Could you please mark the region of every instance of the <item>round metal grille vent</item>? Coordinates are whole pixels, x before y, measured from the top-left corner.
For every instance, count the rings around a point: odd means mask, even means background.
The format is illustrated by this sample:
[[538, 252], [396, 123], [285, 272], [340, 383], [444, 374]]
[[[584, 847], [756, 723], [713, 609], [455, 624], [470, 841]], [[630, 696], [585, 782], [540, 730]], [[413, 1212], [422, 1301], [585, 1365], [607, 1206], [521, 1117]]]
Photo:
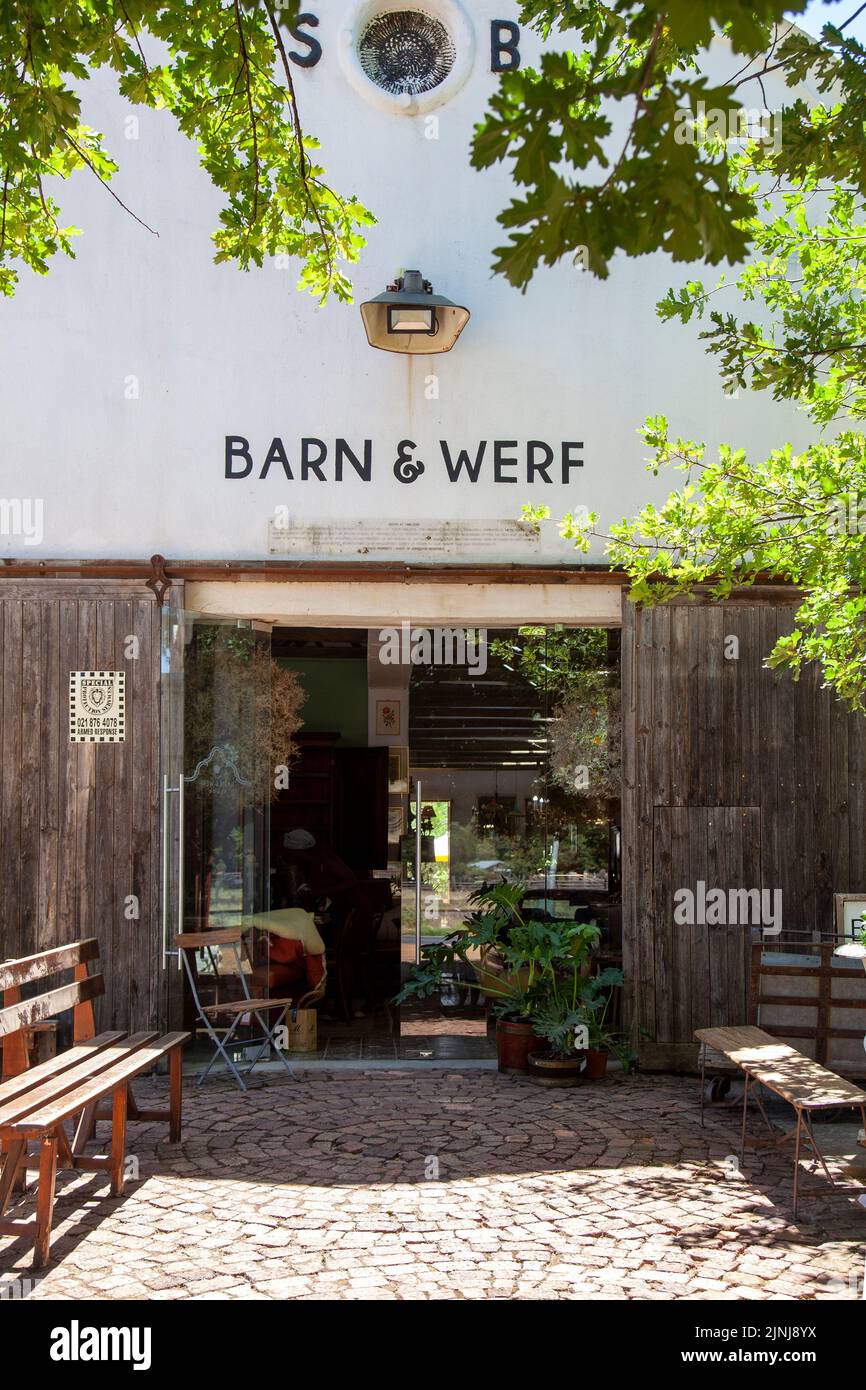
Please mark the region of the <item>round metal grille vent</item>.
[[426, 92], [440, 85], [450, 73], [457, 55], [455, 45], [446, 27], [437, 18], [419, 11], [408, 10], [380, 13], [363, 29], [358, 46], [358, 54], [361, 65], [368, 78], [383, 90], [393, 94], [417, 94]]

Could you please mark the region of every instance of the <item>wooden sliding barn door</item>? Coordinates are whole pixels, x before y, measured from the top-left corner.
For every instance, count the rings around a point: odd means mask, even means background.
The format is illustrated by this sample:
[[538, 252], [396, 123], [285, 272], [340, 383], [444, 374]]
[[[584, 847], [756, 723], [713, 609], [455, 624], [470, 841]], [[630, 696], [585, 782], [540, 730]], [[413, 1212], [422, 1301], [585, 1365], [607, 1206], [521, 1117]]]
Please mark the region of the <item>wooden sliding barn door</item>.
[[796, 600], [782, 589], [756, 586], [728, 602], [678, 600], [651, 610], [624, 604], [622, 643], [623, 715], [622, 870], [625, 1007], [645, 1066], [692, 1068], [697, 1061], [694, 1027], [747, 1021], [745, 952], [749, 935], [741, 929], [673, 925], [673, 894], [678, 887], [757, 888], [781, 894], [783, 939], [796, 945], [813, 942], [833, 931], [833, 894], [866, 892], [866, 717], [851, 712], [824, 686], [820, 670], [806, 666], [798, 681], [765, 665], [775, 641], [794, 630]]
[[[160, 610], [151, 591], [140, 581], [0, 580], [0, 748], [0, 959], [25, 955], [89, 935], [98, 938], [106, 993], [96, 1006], [99, 1027], [139, 1029], [154, 1025], [158, 1014], [159, 832], [158, 778], [159, 745]], [[125, 740], [117, 743], [73, 743], [69, 735], [69, 676], [71, 671], [125, 671]]]
[[674, 920], [678, 890], [687, 890], [697, 897], [701, 883], [705, 890], [761, 889], [761, 813], [758, 807], [655, 807], [653, 831], [653, 898], [652, 931], [645, 948], [653, 953], [655, 984], [655, 1038], [660, 1044], [690, 1038], [696, 1028], [747, 1021], [750, 949], [753, 933], [748, 925], [685, 923]]

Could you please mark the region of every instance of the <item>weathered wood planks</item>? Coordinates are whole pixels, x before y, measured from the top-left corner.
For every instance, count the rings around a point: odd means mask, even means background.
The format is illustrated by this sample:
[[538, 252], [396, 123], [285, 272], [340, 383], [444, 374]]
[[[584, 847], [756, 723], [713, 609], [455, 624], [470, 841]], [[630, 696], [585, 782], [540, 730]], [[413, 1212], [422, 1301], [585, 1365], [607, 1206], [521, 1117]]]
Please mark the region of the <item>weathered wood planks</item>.
[[[140, 581], [49, 579], [40, 582], [3, 580], [0, 590], [0, 959], [19, 957], [86, 936], [98, 938], [107, 993], [97, 1005], [100, 1026], [136, 1029], [155, 1026], [159, 1012], [159, 738], [160, 612], [151, 593]], [[123, 744], [71, 744], [68, 739], [68, 672], [93, 669], [126, 670], [127, 738]], [[138, 898], [139, 918], [125, 916], [125, 903]]]
[[[645, 1029], [659, 1056], [694, 1056], [693, 1031], [700, 1026], [744, 1023], [748, 1015], [750, 933], [739, 926], [674, 927], [671, 916], [674, 891], [703, 879], [709, 887], [782, 890], [783, 937], [807, 941], [832, 930], [832, 893], [866, 891], [866, 718], [852, 715], [821, 683], [819, 672], [806, 669], [798, 683], [763, 666], [777, 636], [792, 629], [794, 596], [776, 593], [742, 594], [727, 603], [682, 600], [648, 611], [625, 603], [623, 631], [623, 952], [633, 977], [624, 997], [634, 1035]], [[736, 638], [736, 658], [726, 658], [726, 640]]]

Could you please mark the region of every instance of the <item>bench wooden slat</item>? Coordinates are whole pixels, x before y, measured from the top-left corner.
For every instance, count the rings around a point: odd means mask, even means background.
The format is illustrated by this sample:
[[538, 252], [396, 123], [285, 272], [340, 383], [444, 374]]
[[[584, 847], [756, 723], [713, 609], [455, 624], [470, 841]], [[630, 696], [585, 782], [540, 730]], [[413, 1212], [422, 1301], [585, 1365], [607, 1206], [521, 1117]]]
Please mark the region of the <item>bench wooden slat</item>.
[[0, 1132], [5, 1132], [17, 1120], [61, 1098], [90, 1080], [95, 1080], [129, 1055], [135, 1053], [158, 1037], [156, 1031], [147, 1031], [130, 1036], [93, 1055], [82, 1060], [69, 1069], [49, 1079], [41, 1085], [0, 1106]]
[[48, 977], [63, 970], [99, 959], [99, 948], [97, 939], [92, 937], [83, 939], [25, 957], [0, 962], [0, 991]]
[[758, 1048], [769, 1045], [775, 1046], [790, 1054], [795, 1051], [764, 1030], [752, 1025], [734, 1027], [712, 1027], [697, 1029], [694, 1034], [695, 1038], [713, 1049], [732, 1056], [741, 1049]]
[[793, 1057], [745, 1064], [744, 1069], [748, 1071], [753, 1080], [763, 1085], [796, 1107], [809, 1110], [832, 1108], [839, 1106], [866, 1106], [866, 1093], [850, 1081], [837, 1075], [813, 1060], [799, 1053]]
[[68, 1093], [6, 1128], [7, 1133], [22, 1138], [38, 1138], [143, 1071], [150, 1069], [156, 1062], [189, 1039], [189, 1032], [178, 1031], [164, 1036], [134, 1052], [131, 1056], [102, 1072]]
[[122, 1040], [127, 1035], [122, 1031], [103, 1033], [86, 1043], [76, 1045], [62, 1053], [0, 1084], [0, 1106], [33, 1089], [44, 1082]]
[[79, 981], [57, 988], [23, 1001], [0, 1009], [0, 1037], [6, 1036], [20, 1029], [103, 995], [105, 991], [102, 974], [95, 974]]

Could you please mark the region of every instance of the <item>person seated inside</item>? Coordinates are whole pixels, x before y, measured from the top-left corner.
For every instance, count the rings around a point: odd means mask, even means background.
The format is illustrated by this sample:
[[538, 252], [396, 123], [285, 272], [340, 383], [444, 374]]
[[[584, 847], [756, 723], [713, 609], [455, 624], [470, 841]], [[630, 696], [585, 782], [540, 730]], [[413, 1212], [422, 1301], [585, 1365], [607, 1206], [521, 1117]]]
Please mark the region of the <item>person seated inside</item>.
[[293, 905], [307, 905], [308, 900], [321, 901], [351, 888], [357, 881], [357, 876], [334, 851], [318, 843], [312, 833], [301, 827], [285, 833], [283, 840], [283, 852], [276, 864], [277, 876], [282, 886], [282, 892]]

